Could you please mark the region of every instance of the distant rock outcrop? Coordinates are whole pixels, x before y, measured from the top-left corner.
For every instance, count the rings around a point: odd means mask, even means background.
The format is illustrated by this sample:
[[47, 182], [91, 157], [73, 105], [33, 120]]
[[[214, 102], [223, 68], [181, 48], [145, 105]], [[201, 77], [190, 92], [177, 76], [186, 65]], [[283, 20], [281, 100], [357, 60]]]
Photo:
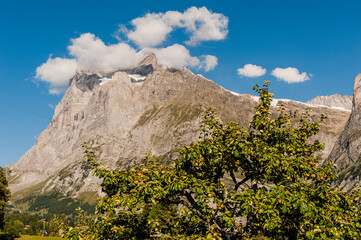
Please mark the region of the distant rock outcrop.
[[[154, 54], [149, 53], [139, 65], [133, 68], [109, 72], [80, 72], [75, 75], [67, 91], [55, 110], [54, 116], [50, 124], [39, 136], [34, 146], [15, 164], [8, 166], [12, 171], [10, 178], [10, 187], [15, 200], [55, 192], [75, 197], [87, 192], [94, 192], [99, 190], [98, 180], [90, 174], [89, 169], [84, 162], [81, 144], [88, 141], [99, 153], [99, 159], [112, 168], [129, 168], [140, 162], [148, 150], [165, 163], [176, 157], [179, 149], [183, 146], [197, 140], [201, 115], [211, 106], [217, 108], [217, 112], [223, 122], [235, 121], [247, 128], [250, 120], [254, 113], [255, 98], [247, 94], [234, 94], [200, 75], [196, 75], [186, 69], [176, 69], [159, 66]], [[317, 137], [321, 141], [327, 143], [323, 156], [327, 155], [341, 132], [349, 115], [346, 111], [314, 106], [311, 117], [315, 119], [323, 113], [329, 116]], [[298, 102], [288, 101], [284, 103], [287, 111], [305, 110], [310, 106]]]
[[345, 126], [344, 130], [338, 139], [329, 157], [337, 166], [340, 174], [337, 185], [343, 188], [348, 189], [361, 182], [361, 113], [361, 74], [358, 74], [355, 80], [354, 87], [354, 92], [352, 106], [352, 111], [350, 116]]
[[342, 110], [346, 110], [351, 111], [352, 107], [352, 101], [353, 97], [351, 96], [345, 95], [343, 96], [339, 94], [333, 94], [335, 95], [325, 96], [318, 96], [314, 98], [307, 102], [305, 103], [309, 104], [323, 106], [325, 106]]

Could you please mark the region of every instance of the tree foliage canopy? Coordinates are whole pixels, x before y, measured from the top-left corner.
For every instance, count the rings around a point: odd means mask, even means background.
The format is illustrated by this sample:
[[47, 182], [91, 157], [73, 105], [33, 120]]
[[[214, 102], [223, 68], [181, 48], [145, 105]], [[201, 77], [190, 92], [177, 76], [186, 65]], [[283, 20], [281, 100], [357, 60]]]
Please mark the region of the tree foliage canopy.
[[6, 174], [3, 168], [0, 167], [0, 229], [3, 228], [4, 224], [5, 210], [5, 205], [7, 201], [8, 201], [10, 196], [10, 192], [8, 188], [8, 183], [6, 178]]
[[277, 115], [271, 116], [270, 107], [273, 95], [269, 91], [269, 81], [261, 87], [256, 85], [254, 89], [259, 95], [259, 102], [256, 107], [255, 114], [247, 130], [236, 123], [224, 124], [215, 117], [215, 112], [211, 109], [204, 115], [201, 126], [201, 135], [199, 141], [181, 149], [179, 158], [174, 162], [174, 166], [162, 166], [151, 156], [147, 156], [145, 163], [128, 170], [109, 170], [99, 165], [92, 149], [86, 148], [86, 157], [96, 176], [103, 180], [101, 187], [106, 196], [98, 203], [95, 222], [90, 219], [80, 226], [69, 230], [67, 236], [74, 239], [85, 237], [92, 239], [147, 239], [151, 238], [174, 239], [245, 239], [257, 236], [273, 239], [361, 239], [360, 208], [360, 191], [345, 192], [331, 189], [330, 185], [336, 178], [333, 164], [320, 165], [314, 153], [324, 148], [319, 141], [311, 141], [310, 138], [319, 132], [320, 123], [326, 117], [322, 115], [318, 122], [312, 122], [308, 113], [286, 113], [281, 106]]

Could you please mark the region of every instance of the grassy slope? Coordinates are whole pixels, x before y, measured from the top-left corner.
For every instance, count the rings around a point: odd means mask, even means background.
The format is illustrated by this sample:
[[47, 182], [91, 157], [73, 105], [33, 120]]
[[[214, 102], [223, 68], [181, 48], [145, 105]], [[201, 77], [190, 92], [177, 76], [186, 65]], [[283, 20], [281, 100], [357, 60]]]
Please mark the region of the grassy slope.
[[63, 238], [59, 237], [48, 237], [36, 236], [24, 235], [19, 238], [16, 239], [20, 240], [63, 240]]

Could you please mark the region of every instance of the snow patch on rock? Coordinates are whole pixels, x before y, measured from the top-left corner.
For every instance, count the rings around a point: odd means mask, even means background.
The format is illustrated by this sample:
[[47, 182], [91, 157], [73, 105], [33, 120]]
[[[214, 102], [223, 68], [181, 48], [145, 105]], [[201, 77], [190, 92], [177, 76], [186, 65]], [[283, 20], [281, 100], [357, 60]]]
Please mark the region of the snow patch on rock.
[[132, 79], [137, 82], [142, 81], [144, 81], [146, 78], [146, 76], [138, 75], [140, 74], [128, 74], [128, 76]]
[[101, 79], [100, 78], [101, 82], [98, 84], [101, 86], [107, 83], [113, 79], [105, 77]]

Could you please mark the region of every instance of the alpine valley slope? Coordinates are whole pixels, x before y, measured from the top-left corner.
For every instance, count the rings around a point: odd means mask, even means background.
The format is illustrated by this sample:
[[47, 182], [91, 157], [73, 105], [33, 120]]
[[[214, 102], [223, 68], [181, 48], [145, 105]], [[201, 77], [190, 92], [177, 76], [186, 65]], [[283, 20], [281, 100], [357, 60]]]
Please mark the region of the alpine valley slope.
[[[253, 114], [257, 98], [247, 94], [234, 94], [200, 75], [196, 75], [187, 69], [168, 68], [157, 64], [157, 60], [154, 54], [149, 53], [135, 68], [108, 72], [79, 72], [74, 76], [66, 93], [56, 108], [51, 123], [38, 137], [34, 146], [16, 163], [7, 167], [12, 170], [9, 180], [14, 203], [19, 203], [23, 209], [30, 208], [39, 196], [47, 196], [54, 194], [83, 199], [92, 195], [96, 196], [99, 191], [99, 180], [92, 176], [83, 158], [82, 143], [88, 142], [99, 152], [99, 160], [112, 168], [128, 168], [140, 162], [148, 150], [166, 164], [177, 156], [178, 150], [183, 146], [197, 140], [201, 116], [210, 106], [217, 108], [217, 113], [223, 122], [236, 121], [246, 128]], [[316, 138], [327, 145], [322, 157], [327, 156], [342, 131], [350, 112], [323, 106], [315, 106], [292, 101], [283, 101], [288, 111], [312, 109], [311, 115], [314, 120], [322, 113], [329, 116], [323, 125], [320, 133]]]

